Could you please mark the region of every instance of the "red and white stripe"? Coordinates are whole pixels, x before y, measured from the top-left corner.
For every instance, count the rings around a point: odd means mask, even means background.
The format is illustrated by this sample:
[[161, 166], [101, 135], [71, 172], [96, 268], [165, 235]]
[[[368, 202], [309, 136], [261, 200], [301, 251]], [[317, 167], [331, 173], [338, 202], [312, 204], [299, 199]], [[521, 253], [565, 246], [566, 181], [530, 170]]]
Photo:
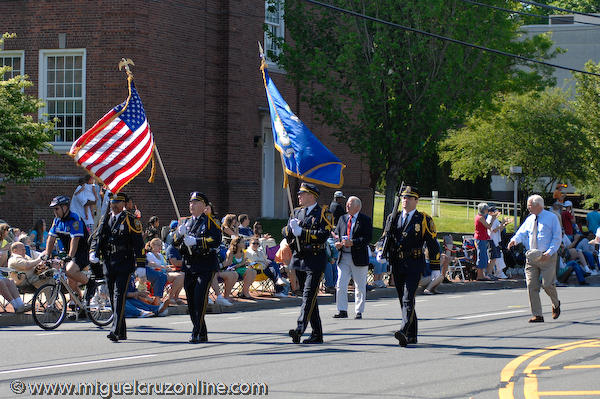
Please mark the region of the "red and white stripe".
[[136, 131], [132, 131], [117, 115], [114, 109], [110, 111], [72, 145], [70, 153], [76, 162], [88, 170], [106, 184], [111, 192], [116, 193], [143, 170], [151, 159], [154, 146], [153, 137], [147, 119]]

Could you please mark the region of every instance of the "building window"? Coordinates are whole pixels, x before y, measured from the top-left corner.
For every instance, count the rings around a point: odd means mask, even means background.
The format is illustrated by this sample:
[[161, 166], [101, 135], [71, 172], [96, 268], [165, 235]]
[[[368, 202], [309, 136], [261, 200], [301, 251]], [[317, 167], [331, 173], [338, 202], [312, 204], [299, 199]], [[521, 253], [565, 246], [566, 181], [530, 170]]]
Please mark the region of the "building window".
[[271, 52], [277, 55], [281, 52], [281, 48], [277, 44], [272, 38], [272, 36], [280, 38], [284, 38], [284, 21], [283, 17], [284, 11], [284, 0], [265, 0], [265, 24], [267, 25], [268, 33], [266, 31], [264, 40], [265, 46], [265, 51], [268, 58], [269, 52]]
[[2, 76], [0, 76], [0, 80], [7, 80], [12, 78], [18, 75], [24, 75], [24, 51], [0, 51], [0, 67], [4, 67], [8, 66], [12, 68], [12, 70], [7, 72]]
[[55, 149], [68, 149], [71, 143], [83, 134], [85, 125], [85, 77], [86, 51], [78, 48], [77, 50], [40, 50], [40, 96], [47, 105], [42, 112], [47, 113], [50, 120], [55, 117], [60, 120], [56, 126], [57, 132], [54, 143]]

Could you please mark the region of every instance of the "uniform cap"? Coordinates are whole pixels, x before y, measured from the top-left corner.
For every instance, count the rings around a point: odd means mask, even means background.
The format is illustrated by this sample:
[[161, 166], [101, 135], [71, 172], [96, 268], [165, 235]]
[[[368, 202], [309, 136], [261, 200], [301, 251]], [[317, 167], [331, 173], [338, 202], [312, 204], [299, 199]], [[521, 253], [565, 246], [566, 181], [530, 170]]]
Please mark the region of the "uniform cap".
[[419, 198], [419, 194], [417, 189], [413, 186], [406, 186], [404, 190], [402, 191], [401, 196], [406, 196], [413, 197], [418, 199]]
[[121, 193], [116, 193], [118, 194], [114, 194], [111, 198], [111, 203], [124, 202], [128, 201], [127, 200], [127, 196], [125, 194]]
[[343, 193], [342, 191], [335, 191], [334, 196], [334, 198], [346, 198]]
[[204, 193], [196, 191], [190, 194], [190, 197], [189, 202], [194, 201], [202, 201], [206, 204], [210, 203], [207, 197]]
[[320, 192], [316, 185], [315, 185], [311, 183], [303, 182], [300, 187], [298, 194], [302, 192], [306, 192], [311, 194], [315, 196], [315, 198], [319, 198]]

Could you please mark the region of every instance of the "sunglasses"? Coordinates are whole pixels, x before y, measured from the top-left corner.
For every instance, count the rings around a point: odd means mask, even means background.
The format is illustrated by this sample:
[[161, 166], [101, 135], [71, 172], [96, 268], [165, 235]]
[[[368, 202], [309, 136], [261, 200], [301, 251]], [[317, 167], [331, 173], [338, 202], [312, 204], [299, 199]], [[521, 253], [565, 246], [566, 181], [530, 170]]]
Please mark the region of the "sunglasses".
[[259, 245], [259, 243], [257, 242], [252, 242], [251, 245]]

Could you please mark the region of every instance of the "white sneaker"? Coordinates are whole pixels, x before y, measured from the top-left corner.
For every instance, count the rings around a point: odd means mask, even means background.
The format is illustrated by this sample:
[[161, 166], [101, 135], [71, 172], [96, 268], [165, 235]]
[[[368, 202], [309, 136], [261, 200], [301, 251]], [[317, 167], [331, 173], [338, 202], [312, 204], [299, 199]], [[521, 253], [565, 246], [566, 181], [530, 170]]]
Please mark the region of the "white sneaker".
[[508, 279], [509, 277], [503, 272], [500, 273], [496, 276], [500, 279]]
[[598, 270], [594, 269], [591, 269], [591, 275], [597, 275], [599, 274]]
[[169, 309], [167, 305], [164, 310], [156, 315], [159, 317], [164, 317], [168, 315]]
[[282, 298], [286, 298], [289, 296], [287, 295], [282, 292], [278, 292], [273, 295], [276, 297]]
[[279, 285], [287, 285], [289, 284], [289, 280], [288, 280], [284, 278], [279, 277], [277, 280], [276, 284]]
[[428, 295], [433, 295], [433, 294], [430, 290], [426, 289], [424, 289], [423, 294]]
[[218, 304], [222, 306], [229, 307], [233, 306], [233, 304], [227, 299], [223, 297], [217, 297], [216, 302]]
[[383, 280], [376, 280], [373, 282], [373, 286], [375, 286], [377, 288], [386, 288], [386, 286]]
[[209, 296], [208, 300], [208, 304], [213, 305], [214, 303], [214, 302]]
[[138, 316], [141, 318], [146, 318], [151, 317], [155, 314], [151, 313], [153, 312], [142, 310], [141, 314]]

